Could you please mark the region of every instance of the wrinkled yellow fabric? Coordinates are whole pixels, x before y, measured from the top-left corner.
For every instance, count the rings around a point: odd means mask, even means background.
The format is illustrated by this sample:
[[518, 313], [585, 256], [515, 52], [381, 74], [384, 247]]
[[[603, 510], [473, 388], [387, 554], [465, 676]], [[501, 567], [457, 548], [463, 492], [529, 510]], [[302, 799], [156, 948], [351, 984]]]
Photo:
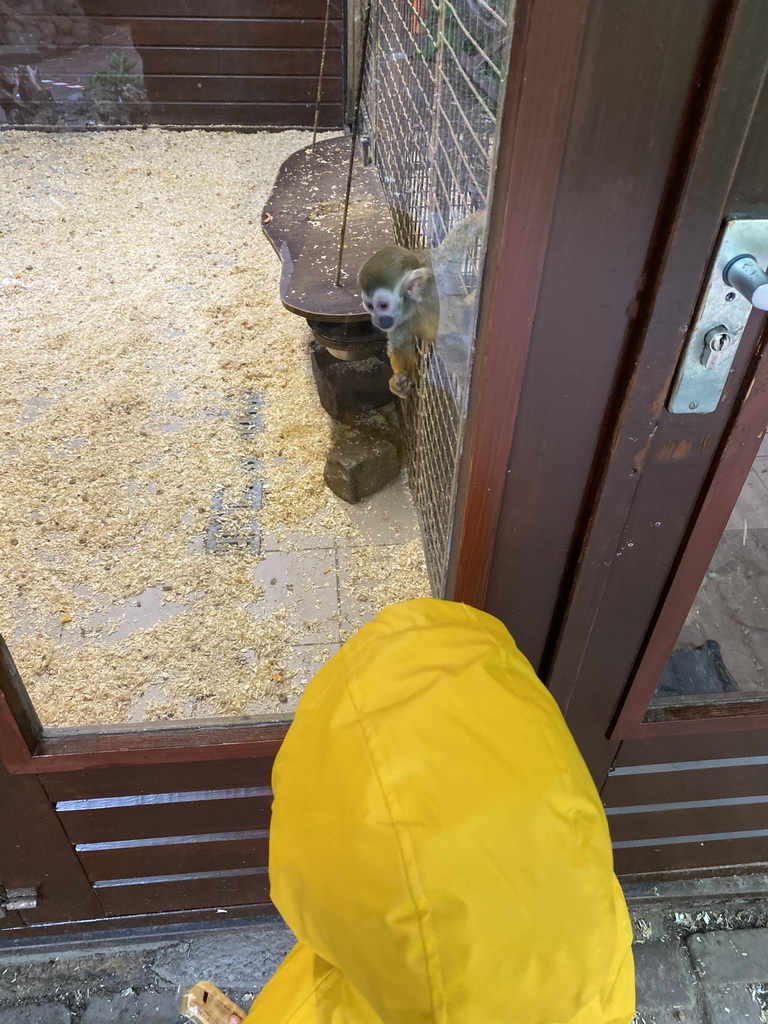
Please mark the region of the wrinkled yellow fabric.
[[388, 607], [353, 637], [310, 682], [275, 764], [270, 863], [272, 899], [299, 941], [247, 1014], [247, 1024], [594, 1024], [627, 1024], [634, 1014], [634, 981], [629, 918], [613, 869], [607, 824], [596, 789], [557, 707], [499, 620], [461, 604], [422, 599]]

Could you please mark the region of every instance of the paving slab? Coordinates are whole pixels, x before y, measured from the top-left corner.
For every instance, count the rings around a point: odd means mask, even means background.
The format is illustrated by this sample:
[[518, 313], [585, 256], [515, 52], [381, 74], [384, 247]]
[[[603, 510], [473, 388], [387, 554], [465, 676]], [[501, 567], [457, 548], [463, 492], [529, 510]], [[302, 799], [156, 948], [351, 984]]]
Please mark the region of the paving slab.
[[[637, 1008], [639, 1012], [667, 1011], [671, 1013], [682, 1010], [686, 1015], [694, 1010], [696, 1003], [695, 981], [692, 975], [690, 962], [683, 947], [670, 939], [637, 944], [634, 948], [637, 994]], [[683, 1019], [669, 1016], [670, 1020]]]
[[69, 1009], [62, 1003], [49, 1003], [23, 1006], [9, 1007], [0, 1010], [0, 1024], [70, 1024], [71, 1016]]
[[253, 569], [254, 586], [263, 590], [263, 598], [252, 606], [255, 620], [259, 623], [277, 612], [284, 616], [294, 643], [338, 643], [340, 639], [338, 617], [338, 600], [335, 552], [332, 548], [268, 553]]
[[0, 957], [0, 1006], [30, 1003], [45, 1004], [88, 992], [94, 995], [123, 991], [129, 988], [140, 989], [155, 987], [156, 976], [152, 968], [152, 954], [140, 949], [122, 950], [108, 947], [102, 952], [89, 954], [83, 953], [77, 958], [61, 958], [52, 951], [44, 961], [38, 958], [31, 962], [15, 957], [7, 961]]
[[[705, 1020], [702, 1014], [696, 1010], [688, 1009], [684, 1010], [667, 1008], [663, 1010], [639, 1012], [633, 1020], [633, 1024], [711, 1024], [710, 1020]], [[730, 1024], [737, 1024], [731, 1020]]]
[[81, 1020], [81, 1024], [175, 1024], [179, 1017], [180, 993], [168, 990], [159, 992], [145, 990], [138, 993], [131, 991], [126, 994], [120, 993], [104, 996], [97, 996], [90, 999]]
[[731, 985], [768, 983], [768, 929], [762, 928], [698, 934], [691, 936], [686, 943], [698, 974], [705, 982], [708, 988], [716, 988]]
[[160, 953], [155, 958], [153, 967], [157, 975], [174, 985], [186, 986], [201, 980], [208, 980], [225, 992], [248, 992], [255, 996], [275, 971], [296, 940], [282, 923], [271, 923], [244, 929], [231, 929], [214, 936], [208, 935], [176, 946]]
[[766, 1016], [760, 1003], [748, 986], [729, 986], [710, 990], [705, 987], [705, 1003], [708, 1016], [708, 1024], [766, 1024]]

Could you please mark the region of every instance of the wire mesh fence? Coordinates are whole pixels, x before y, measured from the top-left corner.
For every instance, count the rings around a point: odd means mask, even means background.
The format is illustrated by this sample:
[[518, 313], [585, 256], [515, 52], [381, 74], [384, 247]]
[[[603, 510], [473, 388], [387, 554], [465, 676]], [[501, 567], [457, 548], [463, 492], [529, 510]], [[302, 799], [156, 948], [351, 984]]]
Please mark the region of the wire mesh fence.
[[[437, 247], [457, 222], [488, 205], [493, 173], [498, 116], [515, 0], [372, 0], [362, 100], [363, 126], [388, 197], [399, 243], [409, 247]], [[449, 329], [443, 330], [431, 350], [422, 347], [418, 388], [405, 407], [408, 443], [409, 482], [422, 522], [426, 557], [435, 594], [443, 595], [468, 394], [483, 246], [481, 240], [465, 255], [460, 276], [462, 294], [453, 297], [461, 313], [459, 328], [454, 315]]]

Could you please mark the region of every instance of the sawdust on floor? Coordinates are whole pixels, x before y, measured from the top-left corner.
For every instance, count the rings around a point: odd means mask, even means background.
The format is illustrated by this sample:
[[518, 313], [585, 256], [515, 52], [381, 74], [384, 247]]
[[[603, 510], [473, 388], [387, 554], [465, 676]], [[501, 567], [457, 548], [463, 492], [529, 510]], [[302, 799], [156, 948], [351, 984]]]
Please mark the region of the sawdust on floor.
[[[148, 131], [89, 134], [2, 133], [0, 139], [0, 364], [3, 386], [0, 402], [0, 561], [0, 628], [43, 723], [62, 726], [123, 722], [141, 697], [145, 719], [270, 713], [282, 709], [288, 648], [305, 638], [279, 607], [267, 618], [253, 614], [261, 595], [254, 585], [255, 550], [240, 546], [215, 555], [204, 550], [215, 494], [230, 508], [228, 527], [247, 532], [255, 515], [261, 536], [328, 534], [346, 545], [366, 542], [359, 518], [322, 483], [332, 424], [319, 404], [308, 361], [306, 326], [278, 302], [279, 263], [260, 230], [260, 213], [281, 161], [310, 140], [304, 132], [252, 134]], [[394, 572], [392, 558], [368, 558], [359, 592], [369, 609], [430, 592], [421, 547], [413, 540], [402, 548], [402, 571]], [[256, 394], [260, 402], [258, 430], [237, 427], [244, 396]], [[255, 512], [242, 499], [254, 487], [254, 472], [264, 483], [263, 507]], [[123, 628], [129, 610], [136, 620], [135, 629]]]

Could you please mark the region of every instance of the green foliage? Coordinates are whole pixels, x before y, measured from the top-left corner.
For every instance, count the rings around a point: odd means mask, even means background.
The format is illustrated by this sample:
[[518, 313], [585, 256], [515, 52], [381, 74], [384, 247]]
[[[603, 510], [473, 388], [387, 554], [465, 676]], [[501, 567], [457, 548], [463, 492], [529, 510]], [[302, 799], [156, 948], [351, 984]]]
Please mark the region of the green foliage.
[[146, 92], [142, 77], [134, 73], [135, 65], [129, 61], [125, 54], [115, 53], [108, 64], [86, 80], [85, 85], [85, 91], [94, 94], [97, 98], [118, 101], [124, 101], [146, 97]]

